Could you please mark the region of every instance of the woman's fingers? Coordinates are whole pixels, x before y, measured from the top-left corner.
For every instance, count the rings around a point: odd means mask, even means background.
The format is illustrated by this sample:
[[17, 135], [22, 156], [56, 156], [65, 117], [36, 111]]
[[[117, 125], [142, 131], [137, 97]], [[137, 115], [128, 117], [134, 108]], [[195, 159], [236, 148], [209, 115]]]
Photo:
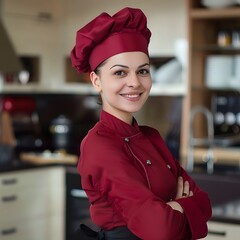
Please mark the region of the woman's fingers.
[[178, 177], [177, 186], [177, 190], [176, 199], [183, 197], [182, 196], [184, 186], [183, 182], [183, 178], [180, 176]]
[[180, 175], [178, 178], [177, 187], [177, 192], [176, 199], [177, 199], [185, 197], [193, 196], [193, 192], [190, 190], [190, 186], [188, 181], [183, 182], [185, 181], [183, 179]]
[[189, 190], [190, 192], [189, 187], [189, 183], [190, 182], [186, 181], [184, 183], [183, 189], [182, 196], [185, 197], [189, 196]]

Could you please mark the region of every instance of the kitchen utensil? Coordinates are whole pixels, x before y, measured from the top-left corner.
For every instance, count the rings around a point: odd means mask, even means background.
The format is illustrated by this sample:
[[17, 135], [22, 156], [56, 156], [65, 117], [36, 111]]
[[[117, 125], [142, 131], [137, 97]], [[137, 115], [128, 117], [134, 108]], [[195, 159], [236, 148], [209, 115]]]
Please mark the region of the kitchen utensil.
[[231, 6], [235, 4], [236, 2], [236, 0], [202, 0], [201, 2], [203, 6], [210, 8], [222, 8]]
[[14, 147], [10, 145], [4, 144], [0, 144], [0, 165], [9, 165], [13, 162], [14, 158]]
[[65, 149], [63, 150], [68, 150], [68, 149], [70, 145], [72, 129], [72, 123], [70, 119], [63, 115], [61, 115], [52, 120], [52, 121], [49, 129], [52, 136], [52, 143], [54, 150]]
[[16, 142], [15, 139], [14, 133], [12, 125], [12, 119], [10, 115], [7, 111], [3, 111], [0, 116], [1, 117], [0, 122], [1, 135], [0, 138], [0, 143], [5, 145], [14, 146]]
[[228, 55], [209, 55], [206, 60], [205, 67], [206, 65], [205, 78], [205, 82], [207, 87], [212, 88], [217, 88], [215, 89], [221, 88], [225, 88], [229, 87], [229, 82], [232, 76], [233, 57]]
[[233, 57], [233, 74], [231, 78], [229, 83], [232, 88], [240, 89], [240, 55], [237, 55]]

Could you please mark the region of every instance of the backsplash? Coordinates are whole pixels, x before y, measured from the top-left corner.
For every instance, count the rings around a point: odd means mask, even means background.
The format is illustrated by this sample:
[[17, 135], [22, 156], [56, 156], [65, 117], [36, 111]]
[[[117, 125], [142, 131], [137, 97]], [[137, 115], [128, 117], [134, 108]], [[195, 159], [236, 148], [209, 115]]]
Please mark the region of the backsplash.
[[[98, 96], [89, 96], [69, 94], [32, 94], [25, 95], [20, 94], [16, 95], [6, 95], [2, 96], [2, 102], [8, 99], [14, 99], [16, 107], [9, 111], [13, 122], [14, 133], [17, 143], [16, 152], [29, 151], [41, 151], [47, 149], [51, 151], [57, 150], [60, 145], [66, 148], [69, 153], [79, 154], [79, 144], [90, 128], [92, 128], [99, 118], [99, 114], [101, 107], [98, 103]], [[176, 157], [178, 156], [181, 116], [181, 107], [182, 97], [159, 97], [151, 96], [148, 100], [142, 110], [135, 115], [139, 123], [148, 125], [158, 129], [166, 140]], [[50, 130], [60, 121], [64, 119], [63, 126], [56, 131]], [[66, 145], [61, 145], [65, 141]]]

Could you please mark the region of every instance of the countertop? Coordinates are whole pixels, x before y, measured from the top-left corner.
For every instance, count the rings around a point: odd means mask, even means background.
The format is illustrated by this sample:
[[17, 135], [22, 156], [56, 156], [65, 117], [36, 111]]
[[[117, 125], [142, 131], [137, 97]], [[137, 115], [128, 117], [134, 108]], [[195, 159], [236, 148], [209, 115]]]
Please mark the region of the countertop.
[[0, 164], [0, 174], [3, 173], [9, 172], [18, 171], [29, 169], [39, 168], [43, 168], [51, 166], [61, 166], [66, 168], [68, 170], [66, 171], [76, 172], [77, 174], [77, 166], [73, 164], [61, 164], [63, 163], [56, 164], [58, 163], [53, 164], [49, 164], [43, 165], [45, 164], [40, 165], [32, 164], [23, 162], [17, 159], [17, 160], [12, 161], [12, 163], [10, 164]]

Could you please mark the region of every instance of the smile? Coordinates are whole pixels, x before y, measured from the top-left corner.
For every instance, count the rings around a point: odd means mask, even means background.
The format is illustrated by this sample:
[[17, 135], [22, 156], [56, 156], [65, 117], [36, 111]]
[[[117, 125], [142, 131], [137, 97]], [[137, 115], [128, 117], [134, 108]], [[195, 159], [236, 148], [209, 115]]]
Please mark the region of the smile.
[[140, 96], [140, 94], [125, 94], [124, 96], [128, 97], [129, 98], [135, 98]]
[[142, 94], [143, 93], [137, 93], [139, 94], [133, 93], [135, 94], [121, 94], [121, 96], [129, 100], [138, 100]]

